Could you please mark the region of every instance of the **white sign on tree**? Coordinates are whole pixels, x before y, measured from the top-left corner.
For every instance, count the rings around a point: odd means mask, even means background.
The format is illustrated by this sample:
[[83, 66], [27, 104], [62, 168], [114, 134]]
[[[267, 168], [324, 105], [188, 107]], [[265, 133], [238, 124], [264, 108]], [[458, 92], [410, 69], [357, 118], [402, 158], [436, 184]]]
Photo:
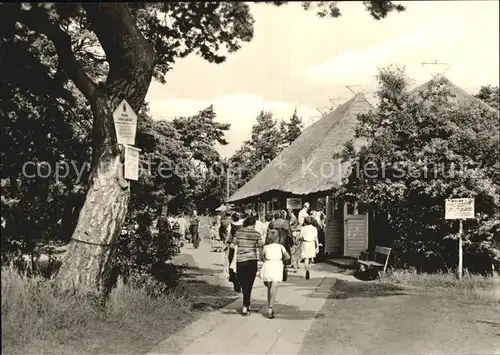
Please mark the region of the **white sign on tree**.
[[139, 163], [140, 153], [141, 149], [134, 147], [126, 145], [125, 148], [125, 157], [124, 170], [125, 168], [124, 175], [125, 179], [133, 180], [137, 181], [139, 176]]
[[470, 219], [475, 217], [475, 207], [474, 209], [475, 199], [473, 198], [455, 198], [451, 199], [445, 199], [445, 219], [459, 219], [459, 226], [458, 239], [459, 245], [458, 276], [460, 280], [462, 278], [463, 270], [463, 249], [462, 247], [463, 219]]
[[137, 126], [137, 116], [136, 114], [126, 100], [123, 100], [113, 113], [114, 125], [116, 133], [118, 144], [128, 145], [133, 146], [135, 143], [136, 132]]

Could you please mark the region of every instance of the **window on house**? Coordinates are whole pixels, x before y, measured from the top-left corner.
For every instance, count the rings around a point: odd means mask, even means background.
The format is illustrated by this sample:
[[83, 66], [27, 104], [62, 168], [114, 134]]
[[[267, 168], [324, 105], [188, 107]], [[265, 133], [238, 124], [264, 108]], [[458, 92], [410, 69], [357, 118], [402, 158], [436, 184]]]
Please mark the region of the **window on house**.
[[353, 215], [357, 214], [357, 210], [355, 208], [355, 204], [350, 202], [345, 202], [346, 206], [346, 214], [349, 215]]

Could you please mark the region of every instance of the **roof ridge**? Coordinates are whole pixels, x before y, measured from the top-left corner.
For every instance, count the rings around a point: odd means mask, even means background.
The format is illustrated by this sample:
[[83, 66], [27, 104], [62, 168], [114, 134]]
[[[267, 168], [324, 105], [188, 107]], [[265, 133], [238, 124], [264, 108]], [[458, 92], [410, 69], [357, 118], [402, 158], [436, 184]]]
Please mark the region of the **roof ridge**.
[[[434, 81], [439, 79], [443, 79], [450, 88], [455, 90], [467, 99], [478, 103], [484, 106], [484, 108], [491, 110], [498, 113], [498, 110], [494, 108], [484, 101], [467, 92], [459, 86], [452, 82], [449, 78], [442, 74], [437, 74], [437, 75], [420, 85], [415, 88], [408, 93], [415, 94], [423, 91]], [[453, 95], [456, 96], [456, 94]]]

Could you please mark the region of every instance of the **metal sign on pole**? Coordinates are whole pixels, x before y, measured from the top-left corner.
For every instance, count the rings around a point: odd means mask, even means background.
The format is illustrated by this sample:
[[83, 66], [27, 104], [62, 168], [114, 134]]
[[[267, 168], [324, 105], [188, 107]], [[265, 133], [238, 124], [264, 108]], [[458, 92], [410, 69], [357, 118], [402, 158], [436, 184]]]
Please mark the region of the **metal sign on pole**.
[[457, 219], [459, 220], [458, 243], [458, 278], [462, 280], [463, 270], [463, 248], [462, 246], [463, 242], [462, 238], [463, 230], [463, 219], [473, 219], [475, 216], [475, 208], [474, 206], [475, 202], [474, 198], [455, 198], [451, 199], [445, 199], [445, 219], [449, 220]]

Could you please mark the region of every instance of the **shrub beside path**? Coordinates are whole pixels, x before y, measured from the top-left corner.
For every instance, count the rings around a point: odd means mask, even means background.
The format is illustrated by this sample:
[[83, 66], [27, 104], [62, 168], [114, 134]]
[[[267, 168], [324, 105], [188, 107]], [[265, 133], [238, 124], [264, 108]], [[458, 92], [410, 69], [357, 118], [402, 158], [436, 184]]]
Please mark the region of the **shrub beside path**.
[[[332, 277], [337, 269], [333, 266], [327, 265], [315, 265], [310, 280], [304, 280], [302, 276], [291, 274], [288, 281], [282, 285], [278, 292], [277, 301], [275, 308], [276, 318], [272, 320], [268, 319], [266, 315], [267, 310], [266, 289], [259, 278], [256, 279], [252, 297], [252, 312], [246, 318], [237, 313], [241, 306], [241, 297], [227, 306], [210, 313], [159, 344], [147, 354], [264, 354], [268, 353], [277, 354], [295, 354], [299, 353], [303, 341], [314, 319], [326, 301], [326, 297], [319, 296], [328, 294], [335, 281]], [[184, 248], [183, 252], [175, 262], [181, 262], [192, 259], [196, 265], [192, 265], [212, 272], [200, 272], [199, 277], [205, 282], [232, 287], [230, 283], [217, 275], [222, 268], [222, 253], [211, 252], [207, 243], [202, 243], [199, 249], [195, 250], [189, 245]], [[336, 278], [352, 281], [357, 280], [349, 275], [335, 274]]]

